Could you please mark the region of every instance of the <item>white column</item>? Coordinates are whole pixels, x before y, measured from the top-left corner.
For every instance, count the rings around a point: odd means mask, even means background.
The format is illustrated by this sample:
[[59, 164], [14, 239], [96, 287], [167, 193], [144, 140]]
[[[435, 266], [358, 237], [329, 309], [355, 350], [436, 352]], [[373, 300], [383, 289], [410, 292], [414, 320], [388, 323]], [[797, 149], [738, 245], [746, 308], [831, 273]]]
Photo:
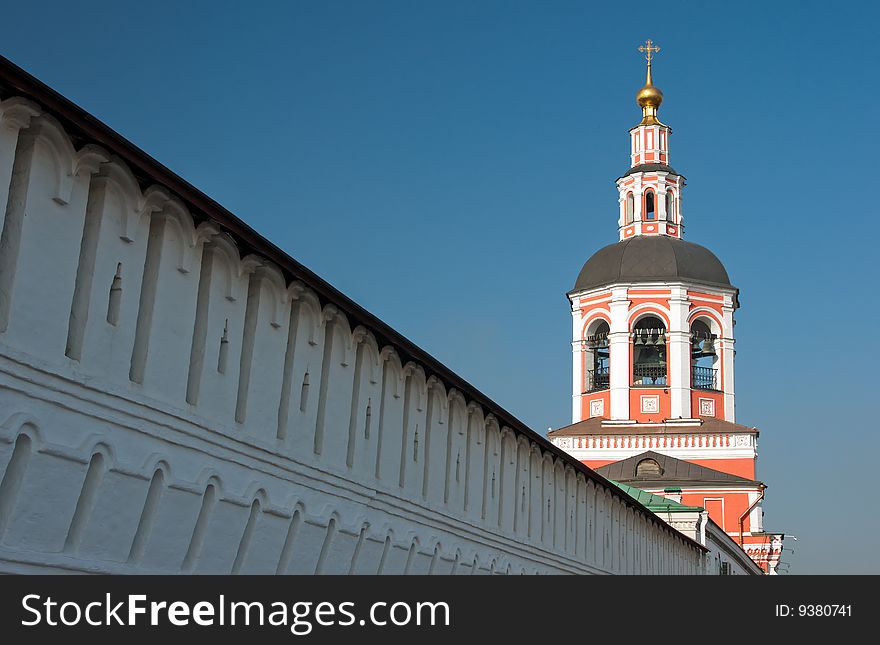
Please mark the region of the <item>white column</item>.
[[679, 227], [683, 225], [683, 205], [682, 190], [684, 183], [683, 177], [678, 177], [677, 182], [677, 212], [676, 223]]
[[629, 408], [630, 366], [630, 343], [628, 323], [629, 301], [626, 287], [614, 287], [612, 291], [612, 298], [610, 304], [611, 321], [609, 337], [610, 355], [609, 379], [610, 383], [610, 418], [617, 420], [628, 420], [630, 416]]
[[631, 131], [631, 166], [635, 166], [637, 157], [638, 151], [636, 143], [636, 135], [639, 130], [640, 129], [636, 128]]
[[581, 336], [582, 330], [582, 314], [580, 308], [572, 304], [573, 332], [572, 339], [573, 368], [572, 375], [573, 379], [572, 384], [572, 424], [582, 420], [581, 407], [581, 400], [583, 392], [583, 386], [584, 380], [582, 355], [583, 345]]
[[735, 342], [734, 338], [733, 297], [726, 295], [724, 304], [722, 308], [724, 329], [720, 352], [722, 363], [721, 367], [723, 375], [724, 389], [724, 421], [735, 422], [734, 368]]
[[670, 380], [669, 384], [671, 409], [670, 414], [672, 418], [691, 418], [691, 411], [690, 382], [691, 378], [690, 361], [690, 334], [687, 320], [689, 308], [689, 303], [686, 289], [682, 286], [672, 286], [670, 300], [670, 327], [667, 333], [667, 360], [669, 364]]
[[[659, 221], [665, 221], [668, 219], [668, 215], [666, 207], [667, 203], [667, 191], [664, 189], [661, 193], [660, 189], [665, 187], [665, 184], [662, 179], [658, 186], [657, 199], [657, 204], [654, 205], [657, 210], [657, 216]], [[661, 230], [665, 233], [665, 227]]]
[[641, 179], [638, 175], [634, 182], [633, 188], [634, 204], [634, 222], [641, 222], [643, 218], [643, 213], [642, 209], [643, 205], [643, 188]]
[[734, 340], [731, 338], [724, 338], [721, 342], [721, 347], [722, 365], [724, 384], [724, 419], [735, 424], [734, 370]]

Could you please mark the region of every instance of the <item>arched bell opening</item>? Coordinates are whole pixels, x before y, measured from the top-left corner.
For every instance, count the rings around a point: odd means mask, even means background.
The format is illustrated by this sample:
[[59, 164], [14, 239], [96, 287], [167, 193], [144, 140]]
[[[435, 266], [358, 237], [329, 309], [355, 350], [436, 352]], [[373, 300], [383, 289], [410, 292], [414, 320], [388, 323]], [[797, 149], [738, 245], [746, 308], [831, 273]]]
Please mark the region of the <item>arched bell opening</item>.
[[653, 191], [649, 189], [645, 194], [645, 220], [656, 220], [655, 196]]
[[608, 336], [610, 329], [607, 321], [601, 320], [590, 330], [584, 339], [585, 371], [584, 392], [590, 392], [608, 389], [610, 384], [610, 350]]
[[717, 335], [713, 333], [707, 321], [698, 318], [691, 324], [691, 383], [693, 389], [706, 390], [720, 390], [719, 375], [719, 366], [720, 360], [716, 346]]
[[654, 316], [647, 316], [639, 320], [635, 325], [633, 331], [633, 363], [632, 368], [634, 386], [667, 386], [667, 361], [666, 328], [662, 320]]
[[634, 205], [634, 197], [632, 192], [629, 192], [626, 197], [625, 205], [626, 213], [626, 223], [631, 225], [634, 221], [635, 208]]
[[666, 220], [674, 223], [675, 219], [674, 214], [674, 197], [672, 191], [666, 191]]

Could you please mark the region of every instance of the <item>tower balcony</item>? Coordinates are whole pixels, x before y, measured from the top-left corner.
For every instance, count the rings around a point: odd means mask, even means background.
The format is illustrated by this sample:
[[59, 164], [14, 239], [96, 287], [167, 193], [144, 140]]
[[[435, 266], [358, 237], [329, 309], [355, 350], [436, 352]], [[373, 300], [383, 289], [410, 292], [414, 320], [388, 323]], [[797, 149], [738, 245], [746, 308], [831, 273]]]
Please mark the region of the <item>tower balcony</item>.
[[[633, 369], [633, 386], [668, 386], [666, 366], [636, 365]], [[692, 366], [691, 385], [693, 389], [711, 391], [721, 391], [718, 385], [718, 369], [698, 366]], [[609, 389], [610, 383], [610, 372], [608, 366], [591, 370], [587, 370], [585, 376], [584, 393], [600, 391]]]
[[586, 370], [585, 387], [585, 393], [600, 391], [609, 389], [610, 385], [610, 370], [608, 366], [604, 366], [591, 370]]
[[718, 384], [718, 369], [709, 367], [696, 366], [692, 366], [691, 371], [691, 381], [692, 389], [712, 391], [720, 391]]
[[667, 367], [664, 362], [659, 364], [637, 364], [633, 365], [633, 386], [668, 386], [667, 371]]

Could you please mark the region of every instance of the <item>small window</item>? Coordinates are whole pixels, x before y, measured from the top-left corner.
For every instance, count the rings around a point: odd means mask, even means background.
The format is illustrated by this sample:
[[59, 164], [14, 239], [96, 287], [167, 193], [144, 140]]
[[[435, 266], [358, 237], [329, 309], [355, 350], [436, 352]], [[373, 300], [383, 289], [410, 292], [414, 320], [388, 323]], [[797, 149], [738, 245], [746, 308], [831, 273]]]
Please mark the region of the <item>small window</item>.
[[656, 216], [655, 211], [655, 206], [654, 193], [650, 190], [645, 193], [645, 207], [646, 215], [645, 219], [650, 220], [654, 220]]
[[626, 197], [626, 223], [629, 224], [633, 223], [634, 219], [634, 198], [632, 193], [628, 193]]
[[675, 221], [674, 212], [674, 200], [673, 195], [671, 191], [667, 191], [666, 196], [666, 219], [670, 221]]
[[653, 459], [648, 458], [640, 460], [636, 467], [636, 478], [643, 479], [654, 479], [659, 478], [662, 474], [662, 469], [657, 461]]

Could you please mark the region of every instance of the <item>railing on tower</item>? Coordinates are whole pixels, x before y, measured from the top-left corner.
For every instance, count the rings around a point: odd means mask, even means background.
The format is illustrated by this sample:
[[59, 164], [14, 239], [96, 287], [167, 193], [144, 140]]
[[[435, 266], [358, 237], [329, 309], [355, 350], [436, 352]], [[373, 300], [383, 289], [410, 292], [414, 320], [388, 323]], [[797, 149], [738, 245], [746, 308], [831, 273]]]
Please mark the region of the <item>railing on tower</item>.
[[599, 367], [595, 369], [586, 371], [585, 388], [585, 392], [591, 392], [609, 389], [610, 383], [610, 375], [609, 366]]
[[633, 366], [633, 384], [645, 386], [663, 386], [667, 385], [667, 371], [665, 365], [655, 365], [637, 364]]
[[692, 370], [691, 381], [693, 389], [706, 390], [718, 390], [717, 377], [718, 370], [715, 368], [696, 366], [692, 366]]

